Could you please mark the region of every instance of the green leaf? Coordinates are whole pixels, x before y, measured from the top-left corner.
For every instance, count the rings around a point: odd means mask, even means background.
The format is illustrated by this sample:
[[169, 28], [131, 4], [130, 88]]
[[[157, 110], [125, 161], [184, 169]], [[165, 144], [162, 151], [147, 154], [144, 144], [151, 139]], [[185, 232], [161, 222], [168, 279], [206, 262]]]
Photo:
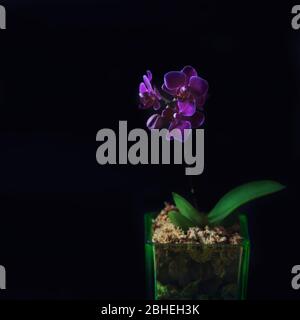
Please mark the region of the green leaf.
[[233, 189], [221, 198], [213, 209], [208, 215], [208, 219], [210, 224], [218, 224], [223, 220], [235, 210], [246, 203], [254, 199], [276, 192], [281, 190], [286, 187], [276, 181], [266, 180], [262, 180], [260, 181], [255, 181], [248, 183], [242, 185]]
[[202, 213], [201, 213], [197, 210], [185, 199], [181, 196], [176, 193], [172, 193], [175, 204], [178, 209], [182, 215], [193, 223], [193, 226], [203, 226], [207, 224], [207, 217]]
[[168, 217], [172, 223], [176, 226], [181, 228], [182, 230], [187, 231], [189, 228], [194, 226], [194, 224], [188, 219], [183, 216], [180, 212], [173, 210], [168, 212]]

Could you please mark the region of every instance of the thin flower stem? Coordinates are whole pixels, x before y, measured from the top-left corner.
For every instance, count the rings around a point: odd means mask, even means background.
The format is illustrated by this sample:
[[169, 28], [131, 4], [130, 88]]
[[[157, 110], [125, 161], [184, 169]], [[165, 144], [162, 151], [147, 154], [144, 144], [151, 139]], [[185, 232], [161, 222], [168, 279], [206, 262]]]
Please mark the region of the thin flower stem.
[[199, 209], [198, 206], [196, 195], [195, 187], [194, 182], [193, 176], [189, 175], [191, 176], [188, 176], [190, 190], [192, 195], [192, 201], [194, 206], [197, 210]]

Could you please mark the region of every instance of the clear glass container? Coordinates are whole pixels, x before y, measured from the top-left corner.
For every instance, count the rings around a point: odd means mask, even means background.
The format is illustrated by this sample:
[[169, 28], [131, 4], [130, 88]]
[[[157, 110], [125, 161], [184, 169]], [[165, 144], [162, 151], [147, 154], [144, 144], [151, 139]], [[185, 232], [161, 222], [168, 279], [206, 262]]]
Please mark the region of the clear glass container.
[[240, 232], [243, 239], [241, 243], [236, 245], [228, 244], [216, 244], [212, 245], [196, 244], [160, 244], [152, 242], [152, 225], [157, 213], [149, 213], [145, 215], [145, 239], [147, 295], [149, 299], [162, 300], [238, 300], [242, 300], [246, 299], [250, 246], [247, 219], [245, 215], [239, 215]]

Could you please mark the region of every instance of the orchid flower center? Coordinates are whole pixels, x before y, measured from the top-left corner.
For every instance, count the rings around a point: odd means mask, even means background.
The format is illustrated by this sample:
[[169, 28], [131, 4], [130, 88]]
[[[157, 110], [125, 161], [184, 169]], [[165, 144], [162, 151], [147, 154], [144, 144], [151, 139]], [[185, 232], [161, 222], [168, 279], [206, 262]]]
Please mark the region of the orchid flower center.
[[184, 100], [188, 98], [189, 98], [190, 94], [188, 88], [186, 86], [182, 86], [182, 88], [181, 86], [177, 94], [178, 98]]

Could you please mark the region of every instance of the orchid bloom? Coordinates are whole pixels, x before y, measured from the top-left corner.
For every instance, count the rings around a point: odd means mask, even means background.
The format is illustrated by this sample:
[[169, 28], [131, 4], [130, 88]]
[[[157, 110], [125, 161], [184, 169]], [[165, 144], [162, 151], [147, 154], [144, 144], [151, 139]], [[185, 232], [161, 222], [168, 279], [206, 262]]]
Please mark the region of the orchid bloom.
[[161, 96], [158, 90], [154, 87], [153, 87], [151, 83], [152, 79], [152, 73], [149, 71], [147, 71], [147, 75], [143, 75], [143, 82], [140, 83], [139, 90], [140, 104], [140, 108], [145, 109], [154, 108], [152, 109], [157, 110], [161, 107], [160, 104]]
[[[164, 83], [162, 87], [163, 91], [173, 98], [171, 101], [161, 95], [156, 88], [151, 86], [152, 75], [150, 71], [147, 72], [147, 76], [143, 77], [144, 82], [140, 84], [140, 96], [143, 107], [145, 109], [153, 107], [156, 110], [160, 109], [162, 100], [167, 103], [161, 113], [156, 113], [150, 116], [147, 122], [147, 127], [150, 129], [160, 129], [164, 128], [168, 129], [169, 133], [166, 138], [169, 139], [173, 138], [182, 141], [188, 136], [183, 134], [185, 129], [189, 129], [198, 128], [204, 123], [205, 117], [203, 111], [203, 106], [207, 98], [208, 84], [206, 80], [198, 76], [197, 72], [192, 66], [186, 66], [180, 71], [172, 71], [165, 74], [164, 79]], [[178, 129], [181, 134], [169, 134], [174, 129]]]
[[206, 100], [208, 89], [208, 82], [204, 79], [198, 76], [197, 71], [193, 67], [189, 66], [185, 66], [181, 71], [172, 71], [165, 74], [164, 79], [164, 83], [162, 87], [163, 90], [172, 96], [177, 98], [182, 101], [190, 101], [191, 108], [202, 108]]

